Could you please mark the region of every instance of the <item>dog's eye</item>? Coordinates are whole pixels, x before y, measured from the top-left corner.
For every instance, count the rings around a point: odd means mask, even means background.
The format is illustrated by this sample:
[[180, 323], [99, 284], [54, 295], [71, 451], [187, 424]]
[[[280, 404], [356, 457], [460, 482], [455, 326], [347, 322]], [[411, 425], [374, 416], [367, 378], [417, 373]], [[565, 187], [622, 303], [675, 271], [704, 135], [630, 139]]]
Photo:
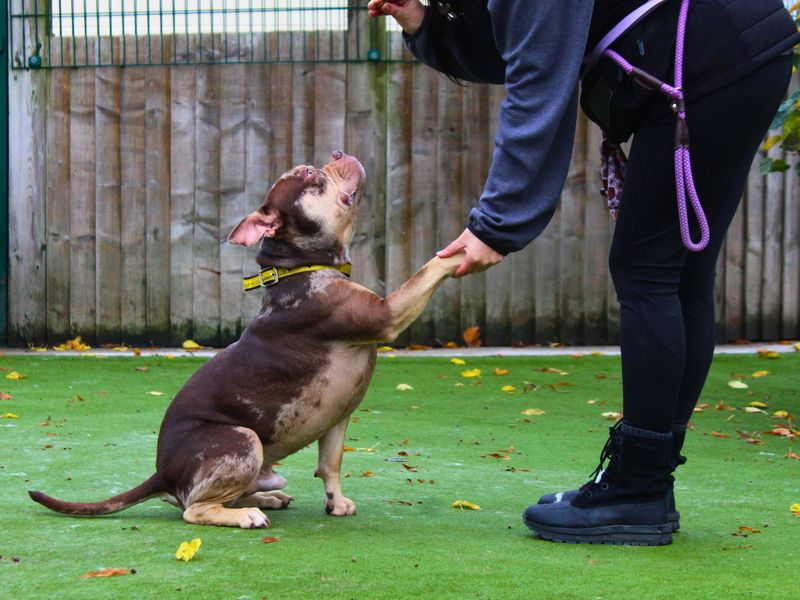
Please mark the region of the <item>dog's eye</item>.
[[308, 178], [312, 178], [315, 174], [315, 172], [313, 168], [307, 168], [305, 172], [305, 177]]

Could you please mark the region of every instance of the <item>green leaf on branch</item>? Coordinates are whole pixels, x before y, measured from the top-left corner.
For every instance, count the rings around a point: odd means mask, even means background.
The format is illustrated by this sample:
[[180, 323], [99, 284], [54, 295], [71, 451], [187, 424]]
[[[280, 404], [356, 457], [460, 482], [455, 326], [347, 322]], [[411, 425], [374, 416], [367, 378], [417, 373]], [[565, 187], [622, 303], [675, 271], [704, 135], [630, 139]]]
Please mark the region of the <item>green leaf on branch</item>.
[[774, 159], [766, 156], [760, 163], [760, 174], [765, 175], [777, 172], [786, 172], [791, 166], [783, 159]]

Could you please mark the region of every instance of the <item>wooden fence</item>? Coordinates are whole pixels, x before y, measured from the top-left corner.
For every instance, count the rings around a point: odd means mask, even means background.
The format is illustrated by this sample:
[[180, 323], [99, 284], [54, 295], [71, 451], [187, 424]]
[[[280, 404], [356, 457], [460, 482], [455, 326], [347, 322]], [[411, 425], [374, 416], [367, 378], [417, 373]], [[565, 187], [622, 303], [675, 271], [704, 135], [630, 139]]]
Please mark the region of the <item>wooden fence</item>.
[[[504, 90], [496, 86], [459, 87], [428, 69], [409, 64], [299, 63], [90, 68], [11, 72], [9, 337], [12, 343], [57, 342], [79, 334], [92, 343], [113, 342], [173, 344], [189, 338], [208, 345], [232, 342], [259, 308], [260, 293], [242, 294], [240, 277], [255, 272], [254, 250], [219, 243], [238, 220], [257, 206], [273, 181], [294, 163], [321, 163], [339, 147], [361, 158], [369, 177], [352, 249], [355, 279], [382, 295], [398, 286], [433, 254], [462, 231], [467, 213], [480, 197], [492, 150], [497, 108]], [[485, 345], [545, 343], [612, 343], [617, 339], [618, 309], [607, 271], [606, 258], [613, 224], [598, 193], [597, 160], [598, 130], [580, 119], [571, 170], [557, 214], [543, 235], [527, 248], [485, 273], [446, 283], [402, 342], [460, 342], [463, 329], [480, 324]], [[719, 263], [717, 293], [718, 331], [720, 340], [798, 338], [800, 279], [798, 187], [793, 174], [760, 176], [754, 168], [742, 207], [736, 217]], [[170, 52], [170, 43], [151, 50]]]

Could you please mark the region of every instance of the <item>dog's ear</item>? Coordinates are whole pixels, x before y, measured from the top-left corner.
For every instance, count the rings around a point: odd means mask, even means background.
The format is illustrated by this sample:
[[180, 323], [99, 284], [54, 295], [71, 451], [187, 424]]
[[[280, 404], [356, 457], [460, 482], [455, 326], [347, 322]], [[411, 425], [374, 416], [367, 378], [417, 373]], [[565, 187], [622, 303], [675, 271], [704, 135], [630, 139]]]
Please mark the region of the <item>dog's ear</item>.
[[275, 211], [270, 211], [265, 214], [261, 210], [257, 210], [246, 217], [236, 226], [228, 236], [228, 242], [235, 244], [250, 246], [260, 241], [262, 237], [274, 237], [281, 225], [281, 221], [279, 216]]

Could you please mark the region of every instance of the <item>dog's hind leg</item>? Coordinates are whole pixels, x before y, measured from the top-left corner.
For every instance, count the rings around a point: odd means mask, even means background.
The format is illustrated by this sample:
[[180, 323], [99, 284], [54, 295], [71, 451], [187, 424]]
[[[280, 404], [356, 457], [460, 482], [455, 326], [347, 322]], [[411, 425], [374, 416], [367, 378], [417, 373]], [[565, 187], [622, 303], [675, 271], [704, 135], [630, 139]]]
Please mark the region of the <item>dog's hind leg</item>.
[[229, 503], [225, 506], [236, 507], [254, 507], [270, 509], [285, 509], [294, 499], [294, 497], [277, 490], [272, 491], [257, 492], [240, 498]]
[[[220, 440], [215, 444], [206, 447], [200, 463], [183, 495], [183, 504], [186, 508], [183, 515], [184, 520], [191, 523], [246, 528], [260, 528], [269, 526], [269, 519], [254, 504], [241, 508], [230, 508], [223, 505], [241, 498], [259, 474], [263, 459], [263, 450], [257, 434], [249, 429], [241, 427], [217, 426], [225, 429], [216, 431], [206, 439]], [[202, 436], [209, 432], [197, 431]], [[199, 444], [193, 447], [203, 447]]]

